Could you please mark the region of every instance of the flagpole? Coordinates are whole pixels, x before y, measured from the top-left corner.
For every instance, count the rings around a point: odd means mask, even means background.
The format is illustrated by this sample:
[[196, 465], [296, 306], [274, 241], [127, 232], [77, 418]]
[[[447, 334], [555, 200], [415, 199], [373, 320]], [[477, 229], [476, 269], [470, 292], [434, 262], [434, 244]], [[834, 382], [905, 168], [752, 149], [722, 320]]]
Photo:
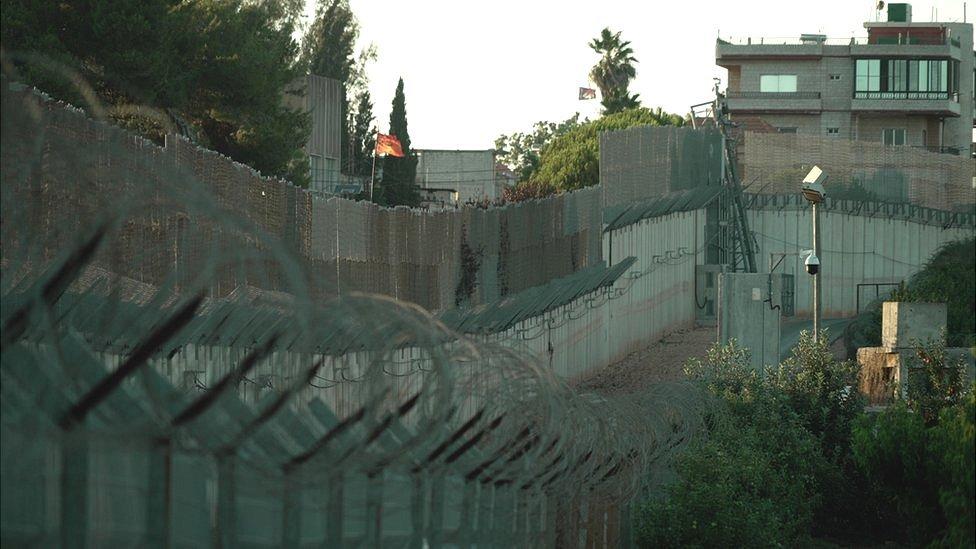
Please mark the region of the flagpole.
[[378, 135], [378, 131], [374, 138], [374, 153], [372, 163], [371, 179], [370, 182], [369, 198], [372, 203], [373, 200], [373, 192], [375, 176], [375, 168], [377, 152], [376, 151], [376, 139]]

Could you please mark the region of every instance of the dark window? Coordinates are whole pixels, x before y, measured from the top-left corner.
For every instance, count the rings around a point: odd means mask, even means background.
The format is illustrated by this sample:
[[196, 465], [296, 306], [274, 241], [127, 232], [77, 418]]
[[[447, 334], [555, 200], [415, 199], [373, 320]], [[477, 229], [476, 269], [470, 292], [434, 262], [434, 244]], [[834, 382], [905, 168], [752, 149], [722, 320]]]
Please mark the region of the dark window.
[[855, 98], [874, 99], [950, 99], [958, 90], [958, 63], [945, 60], [917, 59], [858, 59], [855, 63]]
[[903, 128], [890, 128], [888, 129], [884, 129], [882, 137], [883, 143], [887, 145], [904, 145], [906, 141], [906, 130]]
[[830, 136], [838, 136], [839, 134], [839, 128], [833, 127], [829, 128], [827, 128], [826, 133]]
[[795, 127], [781, 127], [776, 129], [779, 133], [790, 134], [796, 134], [797, 132], [797, 128]]

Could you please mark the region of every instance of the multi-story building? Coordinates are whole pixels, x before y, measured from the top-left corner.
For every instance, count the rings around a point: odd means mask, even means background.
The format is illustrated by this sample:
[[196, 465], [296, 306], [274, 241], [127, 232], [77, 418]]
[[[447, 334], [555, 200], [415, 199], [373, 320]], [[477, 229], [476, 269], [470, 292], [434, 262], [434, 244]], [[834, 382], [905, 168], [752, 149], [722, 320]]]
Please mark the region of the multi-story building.
[[496, 166], [494, 150], [451, 150], [415, 149], [418, 159], [416, 175], [416, 183], [422, 192], [426, 189], [435, 190], [443, 194], [452, 191], [444, 196], [453, 196], [453, 200], [461, 203], [499, 200], [502, 196], [502, 185], [496, 175]]
[[740, 44], [718, 39], [716, 50], [716, 64], [727, 69], [727, 103], [732, 119], [766, 131], [815, 135], [914, 146], [945, 153], [969, 154], [972, 148], [976, 106], [972, 23], [912, 22], [910, 4], [888, 4], [887, 21], [864, 23], [868, 37], [836, 40], [820, 35], [802, 35], [795, 41], [749, 39]]
[[311, 125], [309, 139], [305, 146], [305, 152], [308, 156], [310, 169], [310, 190], [337, 194], [358, 192], [362, 186], [340, 175], [342, 112], [342, 82], [333, 79], [310, 74], [293, 83], [285, 97], [285, 105], [291, 108], [303, 110], [309, 114]]

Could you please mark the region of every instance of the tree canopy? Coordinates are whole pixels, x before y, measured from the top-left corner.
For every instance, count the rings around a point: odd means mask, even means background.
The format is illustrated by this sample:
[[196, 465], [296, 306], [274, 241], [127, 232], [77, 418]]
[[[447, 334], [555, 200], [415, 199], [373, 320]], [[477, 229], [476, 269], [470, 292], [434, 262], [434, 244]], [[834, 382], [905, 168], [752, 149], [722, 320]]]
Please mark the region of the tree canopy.
[[592, 121], [587, 121], [572, 128], [555, 138], [542, 150], [538, 166], [532, 173], [528, 181], [520, 185], [509, 195], [511, 199], [539, 197], [558, 192], [574, 190], [599, 183], [599, 133], [603, 131], [619, 130], [639, 126], [685, 125], [682, 117], [664, 112], [660, 109], [635, 108], [604, 116]]
[[407, 118], [403, 79], [400, 77], [394, 96], [390, 118], [390, 134], [396, 137], [400, 143], [405, 156], [401, 158], [390, 156], [384, 157], [382, 184], [385, 203], [391, 206], [404, 205], [415, 207], [420, 204], [420, 196], [415, 183], [416, 178], [417, 158], [411, 147], [411, 143], [407, 126]]
[[601, 102], [605, 114], [612, 114], [628, 109], [640, 107], [639, 94], [631, 95], [628, 90], [630, 82], [636, 75], [636, 66], [637, 61], [629, 41], [621, 40], [621, 32], [614, 33], [608, 28], [604, 28], [599, 36], [589, 43], [590, 48], [601, 56], [599, 60], [591, 69], [590, 78], [600, 89], [602, 98]]
[[562, 135], [579, 126], [579, 112], [573, 116], [561, 122], [550, 122], [540, 121], [535, 123], [531, 132], [522, 133], [518, 132], [508, 135], [501, 135], [495, 141], [496, 159], [509, 167], [517, 174], [519, 182], [528, 181], [534, 171], [538, 168], [540, 160], [540, 152], [555, 138]]
[[297, 0], [250, 2], [242, 0], [147, 0], [137, 3], [114, 0], [63, 0], [55, 4], [25, 0], [3, 0], [0, 16], [0, 33], [5, 48], [23, 79], [58, 98], [92, 109], [96, 108], [86, 95], [86, 85], [94, 92], [94, 100], [117, 123], [158, 142], [172, 126], [194, 140], [268, 174], [286, 177], [300, 184], [308, 181], [307, 159], [301, 151], [310, 131], [306, 114], [285, 107], [281, 100], [286, 87], [304, 72], [297, 62], [298, 45], [293, 36], [303, 4]]

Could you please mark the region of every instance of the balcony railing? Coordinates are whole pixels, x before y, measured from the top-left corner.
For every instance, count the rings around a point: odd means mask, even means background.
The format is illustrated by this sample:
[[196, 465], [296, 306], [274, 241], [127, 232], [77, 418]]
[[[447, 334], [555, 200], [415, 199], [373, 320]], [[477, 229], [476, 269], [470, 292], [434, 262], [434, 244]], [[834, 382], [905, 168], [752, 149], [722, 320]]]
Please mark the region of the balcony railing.
[[855, 99], [890, 100], [948, 100], [958, 102], [958, 92], [935, 91], [924, 92], [918, 91], [892, 92], [888, 91], [855, 91], [853, 97]]
[[726, 96], [730, 99], [770, 99], [801, 100], [820, 99], [821, 95], [819, 92], [767, 92], [745, 91], [729, 91]]
[[806, 45], [830, 45], [843, 46], [866, 45], [951, 45], [955, 47], [962, 47], [959, 39], [953, 36], [947, 39], [926, 37], [922, 40], [907, 36], [899, 41], [899, 37], [880, 37], [872, 39], [865, 37], [837, 37], [815, 38], [785, 37], [750, 37], [738, 37], [718, 38], [718, 43], [722, 45], [791, 45], [795, 46]]
[[730, 37], [718, 39], [719, 44], [728, 45], [793, 45], [797, 46], [804, 45], [845, 45], [868, 44], [868, 37], [830, 37], [823, 39], [802, 39], [798, 37]]

